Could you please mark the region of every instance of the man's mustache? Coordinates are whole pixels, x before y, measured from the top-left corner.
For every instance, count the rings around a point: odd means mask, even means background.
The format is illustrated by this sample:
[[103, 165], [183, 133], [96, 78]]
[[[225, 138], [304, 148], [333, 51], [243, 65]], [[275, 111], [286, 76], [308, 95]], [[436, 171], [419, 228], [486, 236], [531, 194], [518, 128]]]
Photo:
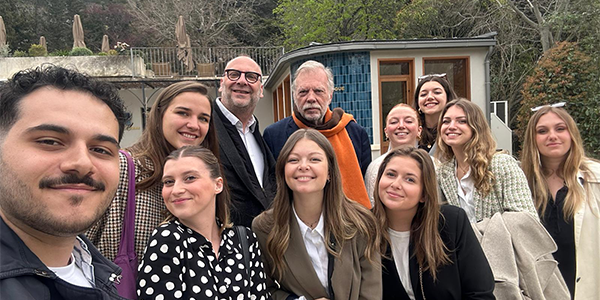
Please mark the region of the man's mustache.
[[39, 181], [39, 187], [41, 189], [48, 188], [52, 188], [57, 185], [74, 184], [84, 184], [96, 190], [103, 191], [105, 190], [105, 186], [102, 182], [94, 180], [89, 176], [80, 177], [76, 174], [72, 173], [56, 178], [45, 178]]

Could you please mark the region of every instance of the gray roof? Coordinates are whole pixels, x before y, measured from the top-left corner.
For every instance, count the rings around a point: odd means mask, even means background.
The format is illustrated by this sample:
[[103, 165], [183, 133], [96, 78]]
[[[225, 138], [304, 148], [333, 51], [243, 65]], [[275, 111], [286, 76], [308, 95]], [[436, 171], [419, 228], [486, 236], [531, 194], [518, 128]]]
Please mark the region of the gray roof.
[[288, 52], [281, 56], [278, 60], [264, 84], [265, 88], [270, 88], [283, 75], [288, 71], [290, 64], [298, 60], [334, 52], [348, 52], [365, 51], [388, 50], [423, 49], [448, 48], [461, 48], [488, 47], [496, 45], [495, 32], [491, 32], [477, 37], [442, 39], [437, 38], [423, 39], [397, 40], [380, 40], [358, 41], [339, 42], [326, 44], [311, 43], [311, 45]]

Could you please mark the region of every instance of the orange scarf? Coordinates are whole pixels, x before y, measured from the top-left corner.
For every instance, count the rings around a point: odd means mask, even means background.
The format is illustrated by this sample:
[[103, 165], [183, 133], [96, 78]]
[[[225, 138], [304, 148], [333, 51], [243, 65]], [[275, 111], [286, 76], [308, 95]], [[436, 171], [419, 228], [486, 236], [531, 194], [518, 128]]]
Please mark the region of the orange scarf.
[[[349, 122], [354, 120], [352, 114], [344, 113], [337, 125], [330, 129], [317, 130], [327, 138], [332, 145], [337, 158], [342, 180], [343, 190], [347, 197], [357, 202], [370, 209], [371, 205], [365, 186], [363, 177], [355, 151], [347, 151], [350, 149], [354, 150], [352, 142], [345, 128]], [[300, 121], [296, 116], [294, 111], [292, 115], [294, 121], [299, 128], [306, 128], [310, 127]], [[329, 121], [332, 117], [332, 111], [328, 109], [325, 115], [325, 122]]]

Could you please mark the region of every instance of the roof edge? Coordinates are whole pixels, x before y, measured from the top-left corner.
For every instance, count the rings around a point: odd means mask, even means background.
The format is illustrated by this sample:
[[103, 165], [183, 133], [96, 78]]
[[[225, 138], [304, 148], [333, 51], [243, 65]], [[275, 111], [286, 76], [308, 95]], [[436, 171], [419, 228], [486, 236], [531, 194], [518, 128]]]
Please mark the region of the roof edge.
[[297, 60], [305, 57], [334, 52], [364, 51], [387, 50], [426, 49], [445, 48], [460, 48], [487, 47], [496, 45], [495, 33], [493, 32], [479, 36], [467, 38], [437, 39], [439, 38], [426, 39], [394, 40], [349, 41], [324, 44], [315, 44], [288, 52], [281, 56], [277, 61], [273, 69], [271, 70], [269, 78], [264, 83], [264, 88], [270, 88], [281, 75], [284, 71], [285, 66], [293, 60]]

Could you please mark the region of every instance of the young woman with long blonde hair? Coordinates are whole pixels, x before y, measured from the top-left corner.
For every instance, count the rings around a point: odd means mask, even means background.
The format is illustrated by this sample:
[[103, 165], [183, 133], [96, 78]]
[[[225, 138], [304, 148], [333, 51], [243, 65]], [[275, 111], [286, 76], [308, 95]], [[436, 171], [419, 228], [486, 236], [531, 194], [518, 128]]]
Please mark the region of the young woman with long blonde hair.
[[585, 156], [582, 139], [576, 124], [572, 117], [562, 108], [543, 106], [532, 115], [527, 126], [521, 157], [522, 166], [532, 192], [535, 205], [544, 226], [556, 242], [558, 249], [553, 255], [558, 262], [558, 266], [573, 298], [578, 299], [590, 299], [600, 295], [600, 210], [600, 163]]
[[378, 230], [377, 223], [371, 212], [358, 203], [347, 198], [343, 193], [340, 173], [333, 148], [325, 136], [313, 129], [300, 129], [290, 136], [279, 155], [276, 166], [277, 191], [272, 208], [264, 212], [255, 219], [252, 227], [258, 238], [263, 254], [265, 269], [269, 278], [267, 285], [274, 299], [317, 299], [321, 298], [334, 299], [381, 299], [381, 277]]
[[527, 182], [524, 174], [516, 160], [510, 155], [497, 152], [495, 143], [490, 128], [482, 111], [477, 105], [466, 99], [460, 98], [448, 103], [442, 112], [438, 126], [437, 150], [436, 156], [441, 162], [437, 169], [439, 183], [444, 201], [452, 205], [462, 207], [467, 213], [471, 222], [477, 222], [485, 218], [490, 218], [495, 212], [512, 211], [526, 211], [538, 218]]
[[382, 228], [381, 235], [383, 294], [383, 299], [493, 299], [494, 279], [489, 264], [475, 235], [465, 212], [458, 207], [446, 205], [440, 207], [438, 200], [438, 192], [434, 164], [426, 151], [411, 147], [401, 147], [388, 154], [383, 161], [377, 175], [374, 213]]

